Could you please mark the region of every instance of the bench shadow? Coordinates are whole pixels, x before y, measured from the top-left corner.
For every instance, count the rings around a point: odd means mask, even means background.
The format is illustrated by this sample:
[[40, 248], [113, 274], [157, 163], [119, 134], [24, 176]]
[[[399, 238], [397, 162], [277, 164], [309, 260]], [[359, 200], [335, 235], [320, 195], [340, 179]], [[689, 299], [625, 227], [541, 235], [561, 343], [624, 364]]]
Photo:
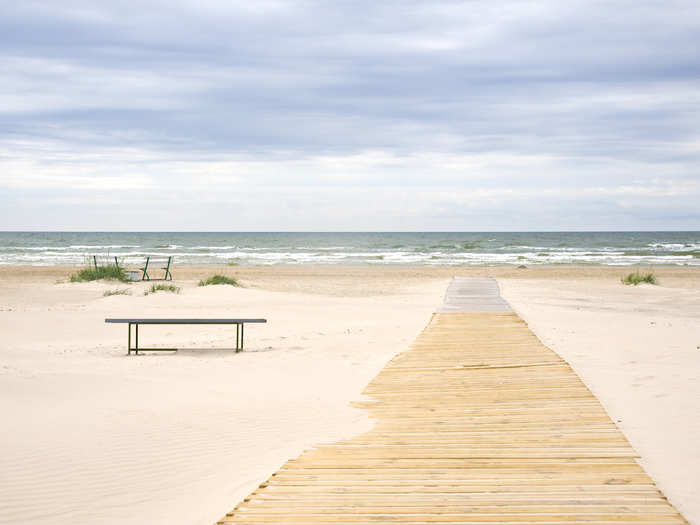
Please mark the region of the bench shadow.
[[225, 348], [221, 347], [211, 348], [188, 348], [184, 347], [182, 348], [178, 348], [176, 352], [171, 352], [171, 354], [188, 355], [236, 355], [235, 347]]
[[[193, 347], [183, 347], [176, 350], [153, 351], [143, 350], [139, 350], [139, 355], [186, 355], [190, 356], [203, 355], [236, 355], [235, 347], [226, 348], [220, 347], [213, 348]], [[237, 353], [252, 353], [271, 352], [281, 350], [277, 348], [267, 347], [265, 348], [244, 349]]]

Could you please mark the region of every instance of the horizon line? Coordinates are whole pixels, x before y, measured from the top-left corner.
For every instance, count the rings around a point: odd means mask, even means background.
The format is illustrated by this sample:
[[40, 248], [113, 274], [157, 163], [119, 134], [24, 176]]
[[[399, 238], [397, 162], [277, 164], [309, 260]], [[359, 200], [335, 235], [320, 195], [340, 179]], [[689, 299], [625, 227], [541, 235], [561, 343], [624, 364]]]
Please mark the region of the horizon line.
[[700, 233], [700, 229], [636, 229], [614, 230], [589, 230], [585, 229], [557, 230], [429, 230], [256, 230], [240, 231], [218, 230], [43, 230], [37, 229], [35, 230], [0, 230], [0, 234], [5, 233], [198, 233], [253, 234], [269, 233], [274, 234], [398, 234], [413, 234], [436, 233], [452, 234], [469, 233]]

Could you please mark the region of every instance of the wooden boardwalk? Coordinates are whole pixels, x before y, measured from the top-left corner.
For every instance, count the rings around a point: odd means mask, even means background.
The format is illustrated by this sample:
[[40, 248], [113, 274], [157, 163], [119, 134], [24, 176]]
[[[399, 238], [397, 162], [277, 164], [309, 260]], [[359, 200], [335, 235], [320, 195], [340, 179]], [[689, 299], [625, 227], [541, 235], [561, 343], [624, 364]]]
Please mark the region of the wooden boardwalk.
[[328, 525], [337, 524], [563, 524], [567, 523], [660, 525], [687, 523], [660, 492], [635, 459], [637, 455], [599, 403], [565, 361], [542, 344], [515, 313], [490, 311], [478, 313], [437, 313], [409, 350], [396, 356], [364, 390], [370, 400], [355, 404], [369, 411], [377, 424], [371, 431], [346, 441], [317, 446], [287, 463], [218, 523], [232, 524]]

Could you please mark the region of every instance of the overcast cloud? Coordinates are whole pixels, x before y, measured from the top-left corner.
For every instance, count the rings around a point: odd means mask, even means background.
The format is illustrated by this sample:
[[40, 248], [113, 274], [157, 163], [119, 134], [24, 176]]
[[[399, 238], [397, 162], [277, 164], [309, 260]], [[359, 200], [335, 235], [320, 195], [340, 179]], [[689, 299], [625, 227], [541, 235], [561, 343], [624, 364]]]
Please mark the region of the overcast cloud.
[[437, 230], [700, 229], [700, 4], [695, 1], [440, 1], [200, 1], [42, 2], [0, 2], [0, 229], [137, 230]]

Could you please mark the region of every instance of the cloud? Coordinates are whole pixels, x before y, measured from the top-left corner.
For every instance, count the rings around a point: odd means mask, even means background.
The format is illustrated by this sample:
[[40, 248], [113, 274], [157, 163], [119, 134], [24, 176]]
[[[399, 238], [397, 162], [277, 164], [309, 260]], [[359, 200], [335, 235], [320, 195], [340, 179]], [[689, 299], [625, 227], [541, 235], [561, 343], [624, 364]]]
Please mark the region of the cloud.
[[[0, 2], [4, 15], [0, 22], [0, 205], [4, 229], [22, 228], [26, 215], [36, 227], [74, 228], [73, 209], [98, 214], [90, 204], [99, 198], [102, 207], [113, 211], [126, 199], [157, 204], [161, 216], [191, 214], [182, 220], [196, 229], [314, 229], [317, 224], [347, 229], [351, 217], [366, 229], [468, 229], [477, 221], [480, 229], [536, 229], [566, 215], [567, 228], [591, 224], [591, 212], [613, 224], [643, 227], [700, 228], [700, 213], [686, 207], [687, 200], [699, 199], [700, 137], [696, 124], [700, 105], [700, 7], [693, 2], [484, 2], [217, 2]], [[248, 204], [237, 220], [202, 216], [188, 200], [195, 198], [222, 206], [243, 194], [262, 203], [265, 213]], [[175, 187], [161, 200], [159, 190]], [[477, 205], [475, 195], [491, 207]]]

